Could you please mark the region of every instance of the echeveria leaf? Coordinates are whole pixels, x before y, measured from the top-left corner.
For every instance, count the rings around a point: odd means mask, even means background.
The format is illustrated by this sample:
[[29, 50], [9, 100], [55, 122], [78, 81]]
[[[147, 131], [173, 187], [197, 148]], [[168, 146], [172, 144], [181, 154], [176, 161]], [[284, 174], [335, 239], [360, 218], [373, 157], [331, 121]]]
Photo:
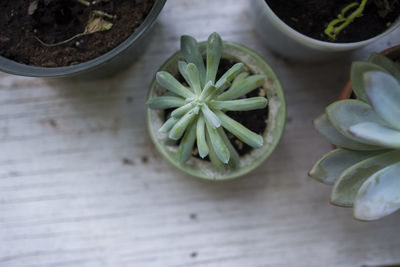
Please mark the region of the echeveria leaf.
[[179, 119], [174, 117], [170, 117], [161, 127], [159, 130], [159, 132], [164, 133], [166, 133], [170, 131], [170, 130], [176, 123]]
[[383, 68], [378, 65], [368, 62], [363, 62], [357, 61], [359, 62], [353, 62], [351, 68], [350, 78], [353, 91], [357, 97], [359, 99], [367, 103], [368, 103], [368, 99], [365, 91], [363, 79], [363, 75], [365, 72], [372, 71], [385, 71]]
[[194, 91], [197, 96], [199, 96], [201, 92], [201, 86], [199, 72], [195, 64], [191, 63], [190, 62], [187, 66], [188, 72], [188, 77], [190, 81], [190, 85], [191, 87]]
[[201, 85], [204, 86], [205, 82], [206, 71], [205, 68], [202, 55], [201, 55], [197, 41], [192, 37], [187, 35], [183, 35], [181, 38], [181, 50], [184, 57], [186, 61], [195, 64], [199, 72], [200, 77], [201, 81]]
[[332, 185], [336, 180], [345, 170], [353, 165], [366, 159], [370, 157], [385, 152], [381, 151], [357, 151], [342, 149], [336, 149], [324, 155], [317, 161], [309, 172], [309, 175], [313, 178], [323, 183], [327, 184]]
[[213, 129], [217, 128], [221, 126], [221, 121], [219, 117], [212, 111], [210, 109], [205, 103], [201, 108], [201, 110], [207, 122], [210, 124]]
[[366, 122], [368, 123], [363, 123], [357, 124], [349, 128], [349, 132], [360, 140], [364, 140], [369, 143], [378, 145], [387, 148], [400, 149], [400, 131], [378, 124], [374, 123], [370, 123]]
[[368, 61], [377, 65], [378, 65], [383, 68], [388, 72], [393, 75], [396, 79], [400, 81], [400, 65], [398, 64], [397, 64], [385, 56], [382, 55], [377, 53], [372, 53], [370, 56]]
[[354, 217], [361, 220], [376, 220], [388, 215], [400, 209], [400, 163], [398, 163], [387, 167], [377, 172], [368, 178], [362, 185], [358, 191], [354, 204]]
[[370, 103], [377, 114], [394, 128], [400, 129], [400, 82], [394, 78], [389, 74], [383, 72], [373, 71], [364, 74], [364, 87]]
[[261, 75], [252, 75], [232, 85], [229, 89], [218, 96], [217, 100], [223, 101], [221, 100], [231, 100], [243, 96], [252, 91], [262, 86], [263, 83], [265, 79], [265, 76]]
[[169, 138], [175, 140], [179, 140], [182, 136], [184, 132], [188, 126], [193, 120], [197, 114], [198, 112], [198, 107], [195, 107], [179, 119], [173, 127], [169, 133]]
[[230, 159], [228, 163], [234, 168], [239, 166], [240, 162], [240, 157], [238, 153], [234, 147], [233, 146], [222, 127], [219, 127], [217, 130], [228, 149], [230, 153]]
[[190, 98], [194, 96], [193, 91], [192, 93], [189, 89], [185, 87], [179, 82], [169, 73], [164, 71], [161, 71], [156, 74], [156, 78], [158, 82], [161, 86], [174, 93], [185, 98]]
[[200, 115], [197, 122], [196, 132], [197, 142], [198, 151], [201, 158], [205, 158], [208, 154], [209, 153], [209, 149], [206, 141], [205, 128], [205, 121], [203, 115]]
[[217, 92], [216, 93], [218, 94], [222, 92], [229, 86], [231, 82], [238, 74], [242, 72], [244, 68], [244, 64], [242, 63], [237, 63], [229, 69], [216, 83]]
[[206, 125], [207, 131], [210, 137], [211, 144], [219, 160], [226, 164], [229, 162], [230, 156], [229, 150], [222, 139], [222, 138], [215, 128], [214, 129], [206, 120]]
[[194, 122], [189, 126], [182, 139], [179, 146], [178, 153], [178, 159], [180, 163], [184, 163], [189, 159], [192, 154], [194, 144], [196, 137], [196, 123]]
[[168, 96], [161, 96], [159, 97], [155, 97], [148, 100], [147, 103], [151, 109], [155, 109], [158, 110], [172, 108], [179, 107], [185, 104], [185, 100], [184, 99], [180, 97]]
[[[353, 140], [360, 141], [348, 132], [349, 127], [359, 123], [366, 122], [374, 122], [380, 124], [385, 124], [382, 120], [376, 113], [371, 106], [365, 103], [358, 100], [340, 100], [342, 101], [337, 101], [330, 105], [326, 108], [326, 112], [329, 120], [336, 129], [342, 134], [346, 137]], [[368, 142], [364, 142], [368, 144], [373, 145]]]
[[264, 97], [253, 97], [251, 98], [244, 99], [225, 101], [212, 101], [210, 102], [210, 106], [215, 109], [230, 111], [245, 111], [265, 108], [267, 105], [267, 99]]
[[234, 135], [240, 140], [252, 147], [255, 148], [260, 148], [263, 144], [263, 140], [262, 136], [259, 135], [246, 128], [246, 127], [236, 121], [232, 119], [224, 113], [220, 111], [216, 111], [216, 115], [220, 118], [222, 126]]
[[400, 161], [400, 151], [392, 151], [373, 156], [360, 162], [345, 170], [336, 181], [331, 192], [331, 202], [336, 205], [348, 207], [352, 206], [356, 197], [358, 191], [364, 182], [371, 176], [382, 169], [388, 166]]
[[336, 146], [343, 148], [354, 150], [377, 150], [382, 148], [374, 146], [367, 145], [348, 138], [343, 135], [338, 131], [336, 129], [331, 123], [328, 119], [326, 112], [317, 117], [313, 122], [315, 129], [328, 141]]
[[214, 84], [222, 52], [222, 40], [219, 34], [214, 32], [209, 37], [207, 43], [207, 59], [206, 78], [205, 82], [206, 84], [209, 80], [210, 81]]

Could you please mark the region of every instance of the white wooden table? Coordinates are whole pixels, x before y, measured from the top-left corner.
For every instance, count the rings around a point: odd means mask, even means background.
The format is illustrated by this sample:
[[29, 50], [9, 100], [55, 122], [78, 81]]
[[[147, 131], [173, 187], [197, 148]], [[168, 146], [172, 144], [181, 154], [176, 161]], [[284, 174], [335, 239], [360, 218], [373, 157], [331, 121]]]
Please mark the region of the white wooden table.
[[[330, 188], [307, 177], [307, 171], [320, 154], [330, 150], [330, 145], [317, 135], [311, 126], [311, 119], [321, 113], [326, 105], [335, 99], [348, 77], [351, 58], [323, 63], [309, 64], [292, 62], [278, 57], [265, 48], [251, 26], [246, 0], [205, 1], [185, 0], [169, 0], [160, 17], [151, 43], [142, 58], [130, 69], [111, 79], [95, 82], [67, 82], [22, 77], [0, 74], [0, 267], [33, 267], [68, 266], [91, 267], [160, 266], [164, 267], [193, 266], [369, 266], [400, 263], [400, 212], [377, 222], [365, 223], [352, 220], [352, 209], [337, 208], [328, 204]], [[280, 145], [268, 161], [248, 176], [234, 181], [219, 183], [206, 182], [188, 177], [169, 165], [154, 148], [147, 134], [144, 115], [147, 87], [159, 65], [179, 47], [179, 35], [188, 33], [203, 41], [212, 31], [218, 31], [224, 39], [241, 43], [259, 52], [276, 70], [283, 83], [288, 103], [288, 117], [286, 130]], [[365, 59], [371, 51], [377, 51], [400, 42], [400, 31], [398, 30], [386, 38], [354, 54], [353, 59]]]

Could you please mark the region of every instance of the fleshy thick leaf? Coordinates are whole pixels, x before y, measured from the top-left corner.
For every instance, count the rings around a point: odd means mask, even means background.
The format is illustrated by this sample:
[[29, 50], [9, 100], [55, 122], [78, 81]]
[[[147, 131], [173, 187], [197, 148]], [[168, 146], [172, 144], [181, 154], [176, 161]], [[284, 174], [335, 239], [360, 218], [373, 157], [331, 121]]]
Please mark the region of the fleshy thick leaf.
[[376, 220], [388, 215], [400, 209], [400, 163], [395, 164], [385, 168], [371, 176], [365, 181], [358, 191], [354, 204], [354, 217], [361, 220]]
[[331, 194], [331, 203], [341, 206], [348, 207], [352, 206], [355, 199], [358, 191], [364, 182], [372, 175], [384, 168], [388, 166], [396, 163], [400, 161], [400, 151], [392, 151], [374, 156], [360, 162], [345, 170], [336, 181], [332, 189]]
[[252, 147], [255, 148], [260, 148], [263, 144], [263, 140], [262, 136], [259, 135], [246, 128], [246, 127], [236, 121], [232, 119], [224, 113], [220, 111], [216, 111], [216, 115], [220, 118], [222, 125], [222, 126], [234, 135], [240, 140]]
[[348, 168], [357, 163], [369, 158], [369, 157], [385, 152], [381, 151], [355, 151], [343, 149], [337, 149], [332, 151], [331, 151], [323, 156], [317, 161], [309, 172], [309, 175], [313, 178], [323, 183], [330, 185], [334, 184], [337, 178]]
[[169, 133], [169, 138], [175, 140], [179, 140], [182, 136], [184, 132], [188, 126], [193, 120], [197, 114], [198, 112], [198, 107], [195, 107], [187, 113], [182, 117], [179, 120], [173, 127]]
[[237, 63], [229, 69], [217, 82], [215, 86], [216, 86], [217, 89], [216, 94], [218, 94], [224, 91], [230, 85], [232, 80], [234, 80], [237, 75], [242, 72], [244, 68], [244, 64], [242, 63]]
[[188, 72], [188, 77], [190, 81], [190, 85], [192, 89], [193, 88], [196, 95], [199, 96], [201, 92], [201, 86], [199, 72], [195, 64], [191, 63], [190, 62], [187, 66]]
[[229, 150], [222, 139], [222, 138], [215, 128], [214, 129], [206, 120], [206, 125], [207, 131], [210, 137], [211, 144], [219, 160], [226, 164], [229, 162], [230, 156]]
[[397, 64], [385, 56], [381, 55], [377, 53], [372, 53], [368, 61], [377, 65], [378, 65], [384, 69], [392, 75], [398, 80], [400, 81], [400, 65], [398, 64]]
[[379, 116], [393, 127], [400, 130], [400, 82], [387, 73], [375, 71], [364, 73], [364, 85], [369, 101], [372, 105], [375, 111]]
[[255, 97], [251, 98], [237, 100], [219, 101], [212, 101], [210, 102], [210, 106], [215, 109], [230, 111], [246, 111], [251, 110], [262, 109], [266, 107], [267, 105], [267, 99], [264, 97]]
[[329, 120], [336, 129], [343, 135], [348, 138], [364, 143], [364, 142], [371, 145], [375, 145], [368, 142], [361, 141], [356, 138], [348, 132], [349, 127], [359, 123], [366, 122], [374, 122], [380, 124], [385, 124], [382, 120], [376, 113], [371, 106], [365, 103], [358, 100], [340, 100], [342, 101], [337, 101], [330, 105], [326, 108], [326, 112]]
[[206, 69], [205, 68], [202, 55], [201, 55], [197, 41], [192, 37], [187, 35], [183, 35], [181, 38], [181, 50], [184, 57], [187, 62], [195, 64], [199, 72], [201, 82], [201, 86], [204, 86], [205, 84]]
[[164, 109], [179, 107], [186, 104], [184, 99], [180, 97], [168, 96], [161, 96], [159, 97], [155, 97], [148, 100], [147, 103], [151, 109], [161, 110]]
[[179, 119], [178, 118], [170, 117], [161, 127], [159, 130], [159, 132], [164, 133], [166, 133], [170, 131], [170, 130], [176, 123]]
[[206, 78], [205, 83], [206, 83], [211, 80], [214, 85], [222, 52], [222, 40], [219, 34], [214, 32], [209, 37], [207, 43], [207, 59]]
[[344, 136], [338, 131], [336, 129], [331, 123], [328, 119], [326, 112], [317, 117], [313, 122], [315, 129], [328, 141], [336, 146], [343, 148], [354, 150], [376, 150], [381, 149], [380, 147], [372, 146], [355, 141], [348, 138]]
[[217, 100], [223, 101], [221, 100], [230, 100], [235, 99], [244, 95], [262, 86], [263, 83], [265, 79], [265, 76], [261, 75], [253, 75], [251, 76], [246, 78], [232, 85], [229, 89], [218, 96]]
[[349, 132], [356, 137], [361, 140], [365, 140], [365, 142], [371, 143], [387, 148], [400, 149], [400, 131], [392, 129], [382, 125], [374, 123], [361, 123], [353, 126], [349, 128]]
[[198, 151], [201, 158], [205, 158], [208, 154], [209, 153], [209, 149], [206, 141], [205, 126], [205, 120], [203, 116], [204, 115], [200, 115], [197, 122], [196, 132], [197, 142]]
[[217, 130], [228, 149], [230, 153], [230, 158], [228, 164], [232, 166], [234, 168], [239, 167], [240, 161], [240, 157], [238, 153], [234, 147], [233, 146], [222, 127], [221, 127], [217, 129]]
[[205, 103], [201, 108], [201, 110], [206, 120], [210, 125], [213, 129], [220, 127], [221, 125], [221, 121], [215, 113], [209, 109], [209, 108]]
[[363, 79], [363, 75], [365, 72], [372, 71], [385, 71], [383, 68], [375, 64], [369, 62], [365, 62], [357, 61], [358, 62], [353, 62], [351, 68], [350, 78], [353, 91], [357, 97], [359, 99], [367, 103], [368, 103], [368, 98], [365, 91]]
[[[191, 81], [189, 77], [187, 66], [188, 65], [187, 63], [182, 61], [178, 61], [178, 68], [180, 73], [184, 78], [187, 84], [191, 86], [189, 87], [192, 87], [191, 85]], [[190, 89], [192, 88], [188, 88]]]
[[226, 165], [221, 161], [219, 159], [211, 143], [210, 136], [207, 130], [206, 137], [207, 144], [209, 148], [209, 158], [212, 164], [213, 164], [215, 168], [221, 171], [224, 170], [224, 169]]
[[208, 81], [200, 95], [200, 99], [202, 100], [206, 99], [216, 91], [216, 88], [211, 81]]
[[169, 73], [164, 71], [161, 71], [156, 74], [156, 78], [158, 82], [161, 86], [174, 93], [185, 98], [190, 98], [194, 96], [194, 95], [189, 89], [185, 87], [180, 83]]
[[180, 163], [184, 163], [189, 159], [192, 154], [194, 143], [196, 139], [196, 123], [192, 123], [188, 128], [188, 129], [185, 133], [180, 143], [178, 150], [178, 159]]
[[193, 102], [190, 102], [174, 110], [171, 114], [172, 117], [176, 117], [177, 118], [182, 116], [192, 109], [195, 105]]

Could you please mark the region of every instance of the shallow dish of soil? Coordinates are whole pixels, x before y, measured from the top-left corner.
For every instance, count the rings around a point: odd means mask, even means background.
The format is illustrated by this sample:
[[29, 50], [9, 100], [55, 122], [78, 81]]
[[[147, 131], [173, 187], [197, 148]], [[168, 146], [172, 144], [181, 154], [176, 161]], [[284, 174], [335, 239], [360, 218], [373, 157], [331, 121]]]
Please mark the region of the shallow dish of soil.
[[[293, 0], [289, 1], [273, 0], [265, 0], [272, 10], [282, 21], [295, 30], [305, 35], [318, 40], [331, 42], [334, 41], [324, 34], [324, 30], [330, 21], [336, 18], [343, 8], [347, 6], [352, 1], [344, 0], [327, 1], [313, 0]], [[351, 23], [339, 34], [334, 42], [341, 43], [348, 43], [361, 41], [369, 39], [382, 33], [388, 29], [400, 16], [400, 1], [396, 0], [386, 0], [391, 5], [390, 12], [381, 12], [376, 3], [383, 3], [385, 0], [378, 0], [372, 1], [368, 1], [362, 16], [357, 18]]]

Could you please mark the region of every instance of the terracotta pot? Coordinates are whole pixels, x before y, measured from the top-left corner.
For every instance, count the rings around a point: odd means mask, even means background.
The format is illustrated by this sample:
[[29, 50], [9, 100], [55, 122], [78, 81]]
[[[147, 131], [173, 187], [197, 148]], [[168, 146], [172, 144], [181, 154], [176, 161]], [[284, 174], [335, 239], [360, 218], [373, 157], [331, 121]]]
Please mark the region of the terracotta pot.
[[[400, 45], [397, 45], [380, 52], [380, 54], [381, 54], [390, 58], [393, 60], [394, 59], [400, 59]], [[352, 89], [350, 79], [346, 84], [341, 91], [341, 92], [338, 99], [341, 100], [350, 98], [352, 93]]]

